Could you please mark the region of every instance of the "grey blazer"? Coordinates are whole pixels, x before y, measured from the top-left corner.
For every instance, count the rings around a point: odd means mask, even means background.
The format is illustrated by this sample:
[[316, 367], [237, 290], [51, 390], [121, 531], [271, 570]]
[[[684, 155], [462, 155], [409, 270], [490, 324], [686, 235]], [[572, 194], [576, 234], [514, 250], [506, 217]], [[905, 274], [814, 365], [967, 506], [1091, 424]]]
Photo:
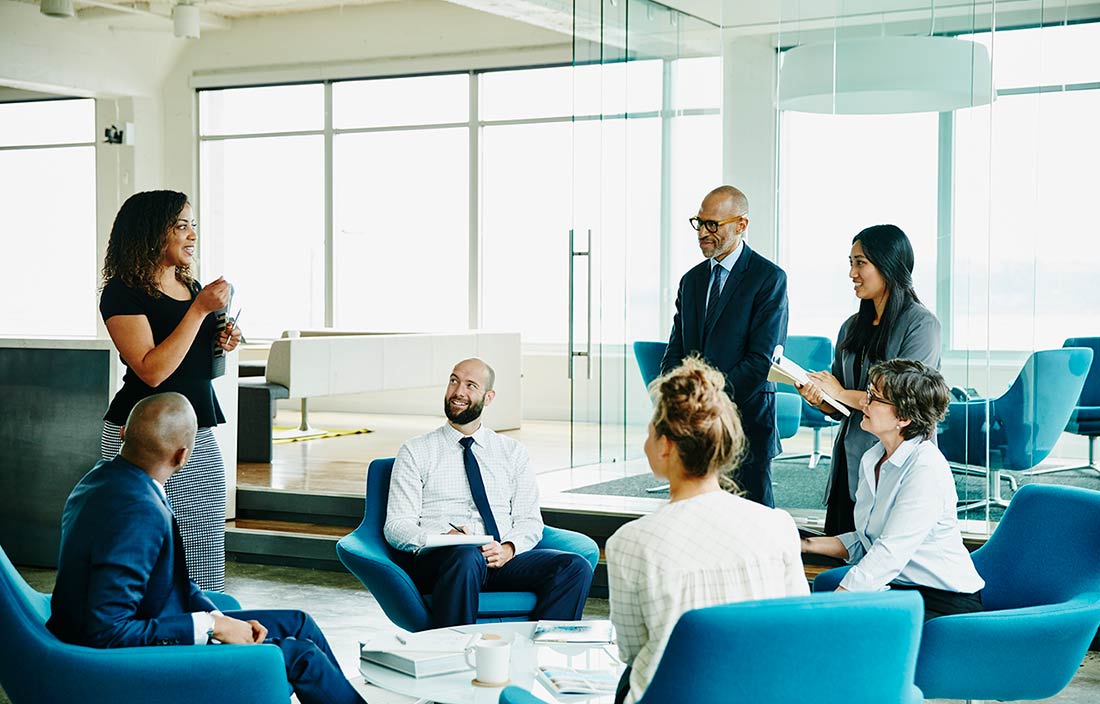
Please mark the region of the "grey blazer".
[[[937, 317], [921, 304], [914, 304], [907, 307], [891, 325], [886, 342], [886, 359], [904, 358], [917, 360], [939, 370], [941, 359], [941, 326]], [[834, 417], [842, 421], [834, 443], [833, 462], [825, 499], [830, 496], [835, 479], [842, 470], [847, 472], [850, 497], [854, 502], [857, 488], [860, 462], [864, 454], [877, 442], [877, 438], [859, 427], [864, 414], [858, 409], [851, 409], [850, 416], [844, 417], [837, 413]], [[859, 379], [854, 378], [856, 357], [852, 352], [839, 350], [840, 345], [857, 318], [856, 314], [845, 321], [838, 334], [837, 349], [831, 371], [845, 389], [853, 390], [866, 388], [868, 371], [876, 360], [862, 363]], [[843, 443], [845, 462], [837, 462], [838, 448]]]

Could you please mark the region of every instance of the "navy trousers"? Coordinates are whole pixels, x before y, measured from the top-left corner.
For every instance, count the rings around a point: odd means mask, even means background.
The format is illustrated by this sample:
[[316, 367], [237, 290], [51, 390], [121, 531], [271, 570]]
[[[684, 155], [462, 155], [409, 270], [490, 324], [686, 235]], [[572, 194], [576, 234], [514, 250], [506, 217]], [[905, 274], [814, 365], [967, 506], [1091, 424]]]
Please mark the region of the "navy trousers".
[[733, 473], [732, 477], [744, 493], [745, 498], [769, 507], [774, 507], [774, 500], [771, 476], [771, 461], [768, 450], [771, 446], [771, 430], [762, 435], [758, 433], [748, 436], [744, 455], [738, 469]]
[[364, 700], [343, 675], [332, 651], [321, 630], [308, 614], [297, 610], [244, 610], [227, 612], [226, 615], [245, 621], [256, 620], [269, 630], [265, 642], [279, 647], [284, 657], [288, 682], [302, 704], [364, 704]]
[[457, 546], [422, 551], [417, 554], [410, 570], [410, 574], [421, 593], [432, 595], [431, 622], [435, 628], [476, 623], [480, 592], [513, 591], [534, 592], [537, 598], [533, 619], [576, 620], [581, 618], [593, 576], [591, 565], [585, 558], [575, 553], [545, 549], [532, 550], [517, 555], [500, 568], [489, 569], [479, 546]]

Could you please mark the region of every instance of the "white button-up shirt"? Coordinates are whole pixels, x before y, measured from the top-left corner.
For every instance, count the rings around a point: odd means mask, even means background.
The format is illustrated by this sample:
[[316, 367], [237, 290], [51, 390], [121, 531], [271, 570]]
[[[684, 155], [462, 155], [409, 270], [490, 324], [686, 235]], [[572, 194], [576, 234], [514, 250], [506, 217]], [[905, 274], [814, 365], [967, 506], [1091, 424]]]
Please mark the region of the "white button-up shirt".
[[[448, 424], [405, 442], [398, 452], [392, 472], [384, 533], [388, 542], [401, 551], [416, 551], [425, 544], [428, 535], [446, 533], [451, 530], [450, 522], [463, 527], [472, 534], [488, 533], [473, 499], [463, 460], [462, 434]], [[537, 484], [526, 449], [515, 440], [498, 434], [482, 425], [472, 436], [474, 440], [471, 449], [480, 467], [490, 507], [500, 533], [500, 543], [512, 542], [516, 554], [532, 549], [541, 539], [543, 524], [539, 508]]]
[[925, 586], [960, 593], [972, 593], [984, 588], [984, 581], [977, 572], [962, 539], [957, 520], [957, 491], [948, 463], [935, 444], [920, 437], [904, 441], [888, 460], [882, 462], [877, 487], [875, 483], [875, 467], [886, 451], [881, 442], [876, 444], [862, 457], [854, 513], [856, 530], [837, 536], [848, 550], [850, 563], [854, 565], [839, 585], [850, 591], [884, 591], [891, 582], [907, 585]]
[[792, 517], [782, 510], [768, 508], [721, 490], [666, 504], [652, 514], [622, 525], [606, 543], [611, 619], [615, 627], [620, 657], [632, 666], [627, 704], [637, 701], [650, 682], [676, 623], [683, 613], [693, 609], [741, 601], [809, 594], [801, 556], [799, 535]]

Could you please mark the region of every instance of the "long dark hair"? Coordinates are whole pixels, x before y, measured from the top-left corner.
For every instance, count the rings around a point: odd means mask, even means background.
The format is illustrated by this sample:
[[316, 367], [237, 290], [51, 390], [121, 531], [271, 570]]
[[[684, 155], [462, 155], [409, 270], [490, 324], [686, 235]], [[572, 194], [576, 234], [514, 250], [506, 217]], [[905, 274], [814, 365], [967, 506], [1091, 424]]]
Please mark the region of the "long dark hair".
[[[168, 236], [189, 198], [184, 193], [166, 190], [138, 192], [126, 200], [116, 216], [110, 235], [102, 274], [104, 286], [111, 278], [118, 278], [129, 287], [142, 290], [154, 297], [160, 297], [156, 278]], [[176, 267], [176, 279], [190, 287], [194, 279], [189, 267]]]
[[895, 225], [884, 224], [869, 227], [861, 231], [853, 239], [853, 244], [860, 242], [865, 256], [876, 268], [884, 279], [888, 292], [887, 302], [878, 326], [873, 325], [876, 314], [873, 300], [862, 300], [855, 324], [850, 327], [839, 348], [857, 355], [865, 353], [870, 361], [883, 361], [886, 357], [886, 342], [891, 324], [911, 305], [920, 303], [913, 286], [912, 275], [915, 259], [911, 243], [903, 231]]

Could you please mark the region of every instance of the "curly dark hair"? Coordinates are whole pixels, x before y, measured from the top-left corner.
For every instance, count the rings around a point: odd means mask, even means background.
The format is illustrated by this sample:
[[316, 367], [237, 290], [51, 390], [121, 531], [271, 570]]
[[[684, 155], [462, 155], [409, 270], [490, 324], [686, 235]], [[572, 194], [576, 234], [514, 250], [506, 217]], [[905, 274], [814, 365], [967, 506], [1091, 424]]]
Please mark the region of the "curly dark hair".
[[688, 476], [700, 478], [716, 472], [723, 488], [735, 492], [737, 488], [730, 475], [739, 465], [746, 441], [736, 406], [725, 392], [725, 378], [722, 373], [697, 357], [689, 355], [680, 366], [669, 371], [652, 382], [649, 388], [656, 402], [652, 420], [656, 434], [673, 440]]
[[901, 435], [906, 440], [918, 437], [932, 439], [938, 424], [946, 415], [951, 398], [950, 391], [941, 374], [936, 370], [916, 360], [894, 359], [873, 365], [868, 374], [868, 378], [879, 390], [887, 400], [894, 404], [897, 417], [902, 420], [910, 420], [909, 424], [901, 429]]
[[[154, 297], [162, 295], [157, 287], [157, 274], [170, 231], [188, 201], [187, 194], [168, 190], [138, 192], [127, 199], [117, 214], [111, 231], [102, 273], [103, 285], [116, 277], [129, 287], [142, 290]], [[193, 276], [189, 267], [176, 267], [176, 279], [189, 287], [193, 284]]]

